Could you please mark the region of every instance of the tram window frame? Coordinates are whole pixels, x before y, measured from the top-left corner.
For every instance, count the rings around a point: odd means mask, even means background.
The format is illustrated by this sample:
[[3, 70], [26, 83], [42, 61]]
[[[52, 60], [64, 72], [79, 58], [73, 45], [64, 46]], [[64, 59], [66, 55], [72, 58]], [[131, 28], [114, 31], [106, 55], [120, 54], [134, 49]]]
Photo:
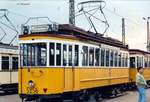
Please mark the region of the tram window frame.
[[1, 56], [1, 61], [2, 59], [1, 64], [1, 70], [4, 71], [10, 70], [10, 57], [8, 56]]
[[101, 66], [105, 66], [105, 52], [106, 54], [105, 50], [106, 49], [101, 49]]
[[94, 66], [94, 47], [89, 47], [89, 59], [88, 57], [89, 61], [89, 66]]
[[88, 48], [89, 50], [88, 46], [82, 46], [82, 55], [81, 53], [82, 57], [82, 66], [88, 66]]
[[63, 44], [63, 54], [62, 52], [63, 56], [63, 66], [67, 66], [67, 44]]
[[114, 51], [111, 51], [110, 54], [110, 66], [113, 67], [114, 65]]
[[18, 57], [14, 57], [13, 55], [12, 60], [12, 71], [13, 69], [16, 70], [18, 69], [18, 66], [19, 62], [18, 64], [19, 58]]
[[56, 66], [61, 66], [61, 45], [62, 47], [61, 43], [56, 43], [56, 52], [55, 50], [56, 58]]
[[100, 64], [100, 48], [95, 48], [95, 57], [94, 64], [95, 66], [99, 66]]
[[110, 50], [106, 50], [106, 67], [109, 67], [110, 65]]
[[55, 43], [54, 42], [50, 42], [49, 47], [49, 65], [51, 66], [55, 66]]
[[73, 66], [73, 46], [72, 45], [68, 45], [68, 66]]
[[78, 66], [79, 64], [79, 45], [74, 45], [74, 49], [75, 47], [74, 52], [74, 66]]

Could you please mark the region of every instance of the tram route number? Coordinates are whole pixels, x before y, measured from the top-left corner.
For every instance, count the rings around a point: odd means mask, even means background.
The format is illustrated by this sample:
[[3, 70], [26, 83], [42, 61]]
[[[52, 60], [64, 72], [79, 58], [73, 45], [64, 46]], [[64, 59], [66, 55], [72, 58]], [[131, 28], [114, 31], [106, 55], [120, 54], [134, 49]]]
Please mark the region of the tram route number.
[[38, 93], [38, 89], [34, 87], [30, 88], [31, 87], [27, 87], [27, 93], [30, 94], [37, 94]]

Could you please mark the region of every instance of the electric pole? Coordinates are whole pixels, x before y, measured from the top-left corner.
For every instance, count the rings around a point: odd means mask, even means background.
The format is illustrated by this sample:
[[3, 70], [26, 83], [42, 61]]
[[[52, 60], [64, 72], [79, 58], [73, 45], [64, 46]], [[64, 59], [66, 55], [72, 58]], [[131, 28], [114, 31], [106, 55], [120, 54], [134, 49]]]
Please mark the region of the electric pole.
[[75, 25], [75, 1], [73, 0], [69, 0], [69, 24]]
[[147, 51], [150, 52], [150, 40], [149, 27], [149, 23], [150, 17], [145, 18], [144, 16], [143, 19], [147, 21]]
[[122, 41], [125, 46], [125, 21], [123, 17], [122, 19]]

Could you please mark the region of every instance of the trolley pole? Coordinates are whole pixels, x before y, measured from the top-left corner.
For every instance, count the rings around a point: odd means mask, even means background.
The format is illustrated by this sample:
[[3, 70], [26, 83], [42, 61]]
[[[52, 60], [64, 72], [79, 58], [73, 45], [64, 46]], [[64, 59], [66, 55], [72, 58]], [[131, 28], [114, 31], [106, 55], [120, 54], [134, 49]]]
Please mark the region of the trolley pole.
[[145, 18], [144, 16], [143, 19], [147, 21], [147, 51], [150, 52], [150, 40], [149, 27], [149, 23], [150, 17]]
[[122, 18], [122, 41], [125, 46], [125, 20], [126, 19]]
[[75, 25], [75, 1], [73, 0], [69, 0], [69, 24], [74, 25]]

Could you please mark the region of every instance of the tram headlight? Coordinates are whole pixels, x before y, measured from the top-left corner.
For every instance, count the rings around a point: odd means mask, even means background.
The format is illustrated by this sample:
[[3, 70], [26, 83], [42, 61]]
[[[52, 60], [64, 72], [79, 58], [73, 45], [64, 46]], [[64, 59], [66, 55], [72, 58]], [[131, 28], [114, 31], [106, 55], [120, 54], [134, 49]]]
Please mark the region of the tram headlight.
[[28, 81], [28, 86], [31, 87], [35, 86], [34, 85], [34, 82], [31, 80]]

